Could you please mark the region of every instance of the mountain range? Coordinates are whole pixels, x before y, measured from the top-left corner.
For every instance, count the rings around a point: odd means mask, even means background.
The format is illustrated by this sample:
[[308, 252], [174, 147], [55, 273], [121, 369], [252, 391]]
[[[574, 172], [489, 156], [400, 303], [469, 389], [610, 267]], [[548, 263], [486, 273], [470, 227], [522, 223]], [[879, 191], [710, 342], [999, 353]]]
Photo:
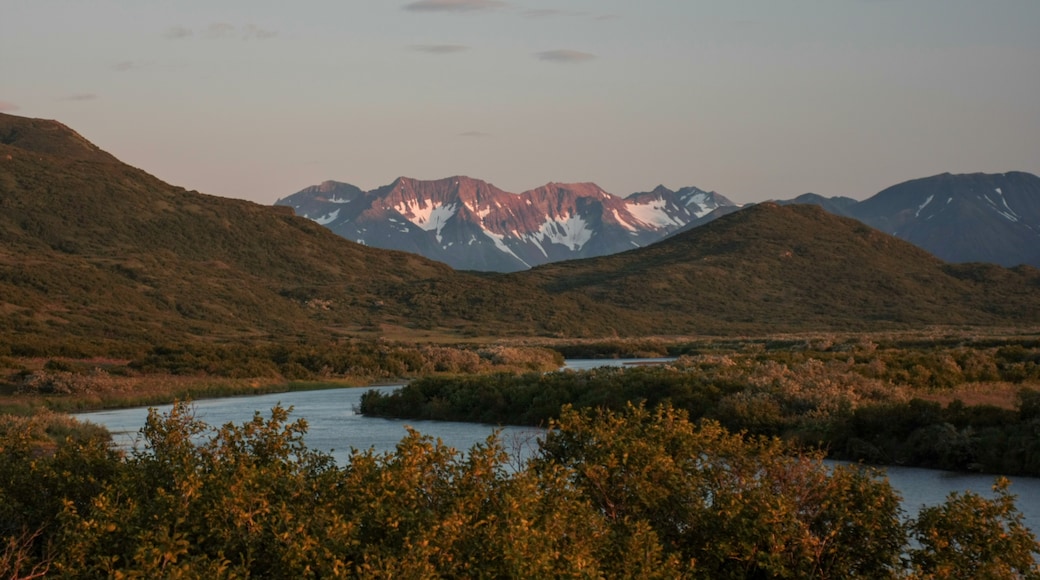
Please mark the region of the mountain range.
[[366, 192], [350, 184], [328, 181], [277, 201], [276, 205], [292, 206], [297, 214], [315, 221], [347, 239], [367, 245], [416, 253], [463, 270], [513, 272], [550, 262], [607, 255], [649, 245], [723, 207], [736, 208], [735, 204], [721, 195], [691, 187], [673, 191], [663, 186], [620, 199], [592, 183], [550, 184], [518, 194], [509, 193], [481, 180], [457, 176], [439, 180], [425, 181], [401, 177], [389, 185]]
[[720, 335], [839, 330], [888, 330], [930, 327], [1033, 327], [1040, 324], [1040, 271], [1030, 267], [1005, 268], [983, 264], [951, 265], [896, 237], [813, 206], [766, 203], [745, 208], [645, 247], [610, 255], [552, 263], [510, 274], [459, 271], [415, 254], [360, 245], [286, 209], [202, 194], [164, 183], [144, 171], [125, 165], [61, 123], [0, 114], [0, 356], [103, 355], [138, 352], [142, 345], [175, 345], [187, 342], [279, 343], [382, 336], [494, 337], [517, 336], [585, 337], [706, 334]]
[[[689, 186], [673, 191], [663, 186], [620, 198], [591, 183], [565, 184], [552, 183], [520, 194], [507, 193], [486, 182], [466, 177], [426, 181], [401, 177], [389, 185], [367, 192], [348, 184], [329, 181], [276, 201], [346, 238], [367, 245], [416, 253], [463, 270], [512, 272], [547, 263], [607, 255], [646, 246], [734, 211], [740, 207], [720, 194]], [[986, 262], [1007, 266], [1026, 264], [1040, 267], [1040, 178], [1027, 173], [1014, 172], [999, 174], [944, 174], [906, 182], [889, 188], [862, 202], [846, 197], [825, 197], [810, 193], [777, 204], [816, 204], [833, 214], [853, 218], [919, 246], [947, 262]]]

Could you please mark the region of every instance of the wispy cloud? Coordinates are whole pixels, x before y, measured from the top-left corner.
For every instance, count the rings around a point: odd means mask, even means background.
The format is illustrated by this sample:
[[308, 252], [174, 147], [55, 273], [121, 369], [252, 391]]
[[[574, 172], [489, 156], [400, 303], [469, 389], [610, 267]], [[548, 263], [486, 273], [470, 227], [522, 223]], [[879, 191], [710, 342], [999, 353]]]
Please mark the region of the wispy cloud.
[[252, 24], [248, 24], [244, 29], [243, 34], [245, 39], [254, 39], [263, 40], [273, 38], [278, 35], [276, 31], [269, 30], [260, 28]]
[[[262, 28], [250, 23], [244, 26], [239, 26], [226, 22], [214, 22], [199, 30], [199, 36], [208, 40], [234, 39], [251, 40], [266, 40], [277, 36], [277, 31]], [[178, 25], [167, 29], [162, 36], [168, 39], [177, 40], [195, 37], [195, 30], [184, 26]]]
[[571, 16], [579, 14], [574, 12], [555, 9], [529, 9], [522, 12], [523, 15], [530, 18], [546, 18], [560, 16]]
[[451, 44], [426, 44], [424, 45], [411, 45], [409, 48], [414, 51], [423, 52], [433, 54], [449, 54], [463, 52], [471, 48], [467, 46]]
[[226, 22], [215, 22], [206, 27], [202, 32], [202, 37], [209, 39], [216, 39], [231, 38], [235, 33], [235, 26]]
[[461, 137], [474, 138], [484, 138], [489, 137], [492, 135], [489, 133], [478, 131], [468, 131], [457, 134]]
[[165, 38], [174, 40], [188, 38], [194, 35], [194, 33], [190, 28], [178, 25], [168, 28], [163, 35]]
[[91, 93], [73, 93], [60, 98], [60, 100], [65, 101], [89, 101], [97, 99], [98, 95]]
[[125, 72], [144, 68], [144, 63], [139, 62], [135, 61], [125, 60], [116, 63], [112, 65], [111, 69], [120, 72]]
[[494, 0], [419, 0], [403, 6], [405, 10], [413, 11], [436, 12], [458, 12], [488, 10], [498, 9], [507, 6], [505, 2]]
[[586, 19], [590, 19], [596, 21], [602, 21], [617, 18], [615, 14], [599, 14], [582, 11], [574, 11], [555, 9], [529, 9], [519, 12], [522, 16], [533, 19], [542, 19], [560, 17], [569, 17]]
[[11, 102], [5, 101], [0, 101], [0, 111], [4, 112], [15, 111], [19, 109], [19, 106]]
[[575, 63], [589, 61], [597, 57], [593, 54], [574, 50], [564, 49], [537, 52], [535, 56], [540, 60], [551, 62], [568, 63]]

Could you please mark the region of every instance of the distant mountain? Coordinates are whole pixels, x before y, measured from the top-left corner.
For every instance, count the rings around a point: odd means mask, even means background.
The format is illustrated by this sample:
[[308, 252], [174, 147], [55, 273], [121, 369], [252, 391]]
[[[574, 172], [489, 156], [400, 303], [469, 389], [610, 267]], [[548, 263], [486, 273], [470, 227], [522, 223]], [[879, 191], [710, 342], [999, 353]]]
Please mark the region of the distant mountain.
[[735, 204], [719, 194], [688, 187], [673, 191], [663, 186], [620, 199], [592, 183], [550, 184], [518, 194], [508, 193], [484, 181], [458, 176], [429, 182], [401, 177], [391, 184], [368, 192], [345, 183], [327, 182], [307, 188], [275, 203], [292, 207], [298, 213], [355, 242], [376, 247], [413, 252], [447, 264], [456, 269], [507, 272], [518, 271], [543, 263], [611, 254], [651, 244], [722, 207], [735, 208]]
[[868, 199], [858, 203], [847, 198], [825, 198], [818, 196], [803, 196], [790, 201], [818, 205], [835, 214], [849, 216], [916, 245], [949, 262], [986, 262], [1006, 266], [1025, 264], [1040, 266], [1040, 178], [1028, 173], [1011, 172], [1000, 174], [944, 174], [910, 181], [890, 187]]
[[778, 200], [776, 203], [783, 205], [796, 204], [803, 204], [816, 205], [821, 207], [830, 213], [841, 216], [852, 217], [852, 210], [859, 202], [852, 198], [837, 196], [839, 197], [826, 197], [811, 193], [807, 193], [790, 200]]

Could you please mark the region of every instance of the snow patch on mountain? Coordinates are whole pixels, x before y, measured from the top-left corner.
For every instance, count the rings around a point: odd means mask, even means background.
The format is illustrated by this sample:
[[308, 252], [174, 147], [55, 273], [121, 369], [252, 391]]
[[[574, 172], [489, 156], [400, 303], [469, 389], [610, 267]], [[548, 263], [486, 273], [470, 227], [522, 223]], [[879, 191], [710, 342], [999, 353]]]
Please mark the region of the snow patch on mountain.
[[504, 242], [505, 235], [501, 235], [485, 230], [484, 233], [492, 240], [496, 247], [498, 249], [502, 252], [510, 255], [524, 265], [525, 267], [529, 268], [532, 266], [529, 264], [514, 253]]
[[705, 192], [701, 192], [687, 198], [686, 205], [688, 207], [694, 206], [699, 208], [692, 213], [698, 218], [703, 217], [718, 207], [718, 204], [709, 199], [709, 194]]
[[320, 225], [325, 226], [331, 223], [336, 220], [340, 211], [341, 210], [337, 209], [323, 216], [317, 218], [313, 218], [312, 222], [313, 221]]
[[456, 213], [457, 209], [454, 205], [444, 205], [433, 203], [429, 203], [421, 205], [407, 202], [394, 207], [394, 209], [407, 218], [414, 224], [427, 231], [439, 230], [443, 228], [445, 223]]
[[919, 217], [921, 212], [924, 208], [930, 204], [934, 197], [934, 195], [930, 195], [917, 209], [916, 214], [915, 212], [915, 217]]
[[[1017, 214], [1008, 207], [1005, 199], [1001, 196], [1001, 201], [1005, 209], [1003, 209], [995, 202], [990, 198], [988, 194], [983, 194], [982, 198], [984, 198], [989, 204], [993, 210], [1006, 219], [1013, 222], [1019, 221]], [[999, 187], [996, 191], [1000, 192]]]
[[564, 219], [549, 219], [543, 223], [535, 235], [547, 240], [552, 243], [562, 245], [576, 251], [581, 249], [584, 244], [589, 241], [594, 233], [585, 220], [579, 216], [569, 216]]
[[[631, 203], [626, 205], [629, 213], [643, 224], [659, 228], [671, 226], [680, 226], [685, 225], [683, 221], [674, 217], [667, 212], [667, 202], [661, 199], [658, 199], [654, 201], [646, 204], [637, 204]], [[633, 227], [628, 229], [637, 229]]]

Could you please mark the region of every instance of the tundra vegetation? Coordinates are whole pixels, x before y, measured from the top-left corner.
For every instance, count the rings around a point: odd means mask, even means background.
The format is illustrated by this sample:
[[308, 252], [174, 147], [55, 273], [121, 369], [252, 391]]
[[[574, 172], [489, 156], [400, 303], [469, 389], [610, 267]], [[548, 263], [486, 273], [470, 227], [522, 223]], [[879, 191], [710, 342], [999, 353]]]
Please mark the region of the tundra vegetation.
[[167, 415], [151, 413], [143, 430], [144, 444], [125, 455], [112, 449], [104, 437], [80, 432], [41, 455], [25, 425], [7, 422], [0, 430], [0, 576], [78, 578], [408, 577], [598, 578], [1037, 578], [1040, 546], [1022, 522], [1005, 480], [997, 479], [995, 500], [965, 493], [905, 519], [897, 495], [882, 474], [861, 466], [825, 467], [816, 453], [805, 453], [776, 438], [733, 435], [715, 421], [694, 422], [673, 406], [626, 405], [622, 410], [563, 408], [532, 457], [516, 466], [495, 436], [463, 453], [412, 431], [389, 453], [355, 450], [345, 466], [304, 445], [305, 420], [289, 421], [289, 410], [278, 407], [245, 423], [211, 427], [195, 419], [187, 405], [179, 404]]
[[[367, 415], [524, 425], [544, 425], [565, 407], [622, 409], [630, 402], [655, 406], [666, 402], [689, 413], [693, 419], [712, 419], [733, 432], [779, 437], [801, 447], [824, 450], [832, 457], [870, 462], [1006, 474], [1040, 475], [1040, 342], [1034, 339], [954, 340], [895, 338], [877, 342], [860, 337], [843, 340], [778, 340], [735, 343], [657, 344], [659, 354], [680, 354], [676, 361], [663, 365], [603, 368], [581, 372], [570, 372], [424, 377], [391, 394], [366, 393], [360, 410]], [[623, 342], [572, 346], [569, 353], [650, 354], [656, 345], [645, 341], [628, 345], [635, 348], [624, 353]]]
[[[1035, 473], [1040, 450], [1040, 340], [1020, 337], [927, 336], [900, 334], [722, 340], [627, 339], [500, 346], [428, 345], [346, 340], [337, 344], [246, 346], [191, 343], [150, 349], [111, 359], [6, 352], [0, 430], [0, 577], [324, 577], [1037, 578], [1040, 545], [1023, 523], [1006, 480], [996, 478], [994, 499], [959, 493], [909, 519], [882, 473], [863, 466], [825, 467], [824, 455], [1010, 473]], [[356, 450], [343, 466], [303, 444], [306, 423], [280, 407], [243, 425], [205, 426], [182, 404], [167, 415], [150, 414], [140, 448], [124, 453], [111, 448], [105, 431], [77, 423], [56, 410], [149, 403], [184, 397], [346, 384], [414, 376], [409, 386], [393, 396], [365, 395], [364, 408], [371, 414], [545, 425], [547, 434], [529, 459], [510, 457], [495, 437], [463, 453], [413, 431], [390, 453]], [[556, 372], [562, 356], [676, 356], [668, 365]]]

